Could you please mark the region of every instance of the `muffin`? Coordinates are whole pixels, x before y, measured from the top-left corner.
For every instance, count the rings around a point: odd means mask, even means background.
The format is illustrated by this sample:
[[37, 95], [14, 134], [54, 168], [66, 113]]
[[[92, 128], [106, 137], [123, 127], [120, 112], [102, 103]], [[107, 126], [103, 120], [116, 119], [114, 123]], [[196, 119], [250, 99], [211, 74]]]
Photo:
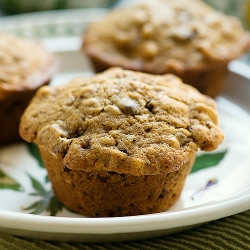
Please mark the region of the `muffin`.
[[21, 115], [36, 91], [40, 86], [48, 84], [57, 67], [57, 63], [55, 57], [38, 43], [37, 42], [11, 35], [2, 33], [0, 36], [0, 146], [20, 140], [19, 131], [19, 123]]
[[223, 140], [224, 136], [218, 124], [218, 118], [215, 101], [211, 98], [203, 95], [194, 88], [182, 82], [180, 78], [170, 74], [160, 76], [126, 70], [119, 68], [113, 68], [90, 77], [81, 77], [73, 80], [69, 83], [55, 88], [45, 86], [40, 89], [22, 116], [20, 126], [20, 134], [24, 140], [35, 143], [39, 149], [57, 198], [67, 207], [71, 210], [86, 216], [94, 217], [127, 216], [154, 213], [164, 211], [178, 199], [182, 190], [185, 180], [191, 169], [195, 159], [197, 150], [211, 151], [216, 149]]
[[144, 3], [112, 10], [104, 19], [104, 21], [91, 24], [87, 29], [85, 33], [82, 46], [82, 50], [90, 59], [96, 72], [100, 72], [112, 66], [118, 66], [126, 69], [144, 72], [154, 74], [161, 74], [172, 73], [180, 77], [184, 82], [193, 86], [201, 92], [214, 98], [220, 93], [223, 87], [227, 71], [227, 64], [249, 50], [250, 42], [250, 37], [248, 33], [244, 31], [239, 21], [233, 17], [227, 16], [215, 11], [213, 8], [198, 0], [157, 0], [155, 1], [144, 1]]

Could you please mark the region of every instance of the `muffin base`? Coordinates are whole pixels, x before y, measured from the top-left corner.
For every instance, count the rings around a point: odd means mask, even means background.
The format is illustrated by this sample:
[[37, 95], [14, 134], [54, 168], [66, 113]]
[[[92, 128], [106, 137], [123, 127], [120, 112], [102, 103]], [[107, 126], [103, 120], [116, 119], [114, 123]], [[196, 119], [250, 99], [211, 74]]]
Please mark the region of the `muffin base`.
[[72, 170], [64, 166], [62, 157], [49, 152], [45, 148], [40, 148], [40, 152], [48, 172], [49, 178], [52, 184], [56, 197], [69, 209], [84, 216], [95, 217], [129, 216], [155, 213], [164, 211], [177, 201], [183, 188], [187, 175], [189, 174], [195, 160], [195, 156], [191, 159], [177, 171], [165, 174], [151, 175], [136, 176], [129, 174], [123, 174], [112, 172], [95, 170], [88, 172], [77, 170]]

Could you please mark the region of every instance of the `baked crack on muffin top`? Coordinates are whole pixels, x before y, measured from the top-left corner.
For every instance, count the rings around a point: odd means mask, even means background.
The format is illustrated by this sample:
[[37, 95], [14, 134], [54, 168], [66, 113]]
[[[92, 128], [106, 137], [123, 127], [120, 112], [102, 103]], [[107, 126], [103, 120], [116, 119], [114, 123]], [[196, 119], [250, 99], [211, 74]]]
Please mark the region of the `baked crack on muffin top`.
[[199, 149], [206, 151], [211, 151], [217, 148], [224, 138], [224, 134], [219, 127], [215, 100], [201, 94], [194, 88], [185, 84], [176, 76], [169, 74], [158, 76], [116, 68], [112, 68], [102, 73], [89, 77], [81, 77], [74, 79], [68, 84], [57, 87], [44, 86], [39, 90], [22, 117], [20, 128], [20, 134], [24, 139], [50, 151], [54, 154], [62, 156], [65, 166], [70, 169], [88, 171], [95, 170], [114, 171], [118, 173], [130, 173], [134, 175], [151, 175], [176, 171], [193, 157], [194, 153]]

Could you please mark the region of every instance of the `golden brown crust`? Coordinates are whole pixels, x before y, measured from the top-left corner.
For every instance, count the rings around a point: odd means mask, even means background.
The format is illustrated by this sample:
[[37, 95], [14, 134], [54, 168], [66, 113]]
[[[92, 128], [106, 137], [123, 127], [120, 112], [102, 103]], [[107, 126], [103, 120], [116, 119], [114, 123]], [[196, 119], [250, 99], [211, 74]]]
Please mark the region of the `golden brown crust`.
[[183, 84], [181, 80], [173, 75], [158, 76], [124, 70], [116, 67], [103, 73], [87, 78], [77, 78], [67, 85], [61, 86], [56, 88], [46, 87], [41, 88], [25, 112], [21, 120], [20, 133], [24, 140], [37, 143], [42, 150], [46, 149], [63, 158], [64, 164], [69, 169], [79, 171], [114, 171], [118, 173], [129, 173], [135, 175], [153, 175], [175, 171], [191, 159], [198, 149], [209, 151], [216, 149], [223, 140], [224, 136], [218, 125], [218, 117], [214, 100], [203, 95], [189, 85]]
[[21, 115], [38, 88], [49, 83], [50, 80], [57, 69], [57, 60], [53, 54], [48, 51], [39, 43], [8, 34], [1, 33], [0, 36], [0, 145], [3, 145], [20, 140], [18, 129]]

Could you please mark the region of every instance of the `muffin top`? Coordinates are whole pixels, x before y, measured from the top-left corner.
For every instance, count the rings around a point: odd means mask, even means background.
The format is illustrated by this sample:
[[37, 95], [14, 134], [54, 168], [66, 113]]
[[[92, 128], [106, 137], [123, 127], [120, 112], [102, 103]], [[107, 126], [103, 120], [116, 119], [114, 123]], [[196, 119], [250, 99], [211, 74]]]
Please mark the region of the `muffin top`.
[[248, 50], [250, 45], [250, 36], [243, 29], [240, 23], [236, 18], [224, 15], [218, 12], [203, 2], [198, 0], [155, 0], [123, 8], [113, 10], [100, 22], [95, 23], [89, 26], [85, 34], [83, 44], [83, 50], [93, 57], [105, 62], [109, 65], [118, 66], [128, 69], [134, 69], [145, 72], [159, 74], [176, 71], [181, 72], [185, 70], [194, 70], [206, 67], [217, 67], [218, 63], [225, 63], [240, 56], [244, 52]]
[[209, 151], [216, 149], [223, 140], [224, 136], [218, 125], [218, 119], [215, 101], [201, 94], [194, 88], [185, 84], [177, 77], [171, 74], [159, 76], [115, 68], [111, 69], [91, 77], [82, 77], [74, 79], [68, 84], [57, 87], [41, 87], [21, 118], [20, 135], [27, 141], [36, 143], [40, 147], [62, 157], [65, 165], [69, 169], [89, 171], [95, 169], [140, 175], [145, 174], [149, 175], [175, 171], [188, 161], [198, 149]]
[[52, 75], [56, 70], [57, 63], [53, 55], [44, 48], [43, 49], [42, 45], [36, 42], [9, 34], [1, 33], [0, 36], [0, 101], [2, 101], [8, 97], [8, 92], [19, 91], [27, 91], [32, 90], [49, 81]]

